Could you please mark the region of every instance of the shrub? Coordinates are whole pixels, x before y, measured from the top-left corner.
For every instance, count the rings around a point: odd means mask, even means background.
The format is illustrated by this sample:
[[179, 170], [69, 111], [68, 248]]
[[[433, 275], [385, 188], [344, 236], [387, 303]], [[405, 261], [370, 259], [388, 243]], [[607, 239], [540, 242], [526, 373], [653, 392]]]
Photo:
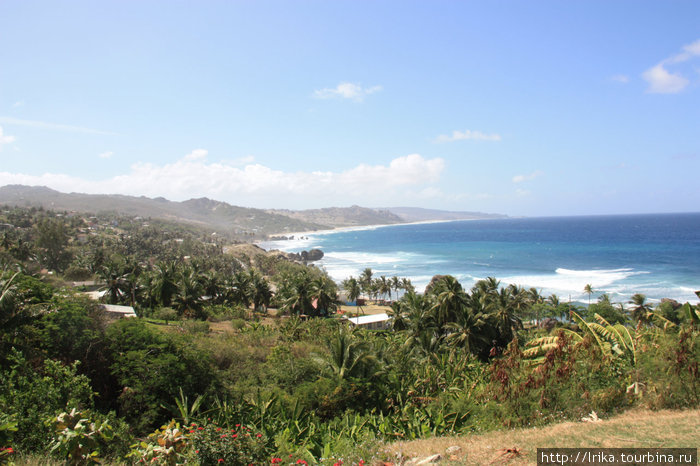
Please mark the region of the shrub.
[[69, 412], [64, 412], [52, 419], [48, 424], [53, 426], [55, 433], [51, 448], [51, 452], [66, 460], [71, 465], [91, 463], [99, 463], [101, 451], [106, 449], [106, 443], [113, 438], [112, 429], [106, 420], [90, 421], [90, 413], [83, 413], [74, 408]]
[[175, 321], [179, 320], [179, 316], [176, 310], [168, 307], [163, 307], [165, 308], [160, 308], [156, 310], [152, 313], [152, 317], [156, 319], [163, 320], [167, 323], [170, 321]]
[[184, 330], [188, 333], [193, 334], [208, 334], [210, 331], [210, 326], [209, 322], [204, 321], [192, 320], [187, 320], [182, 322], [180, 326]]
[[18, 430], [14, 435], [14, 448], [22, 452], [42, 452], [46, 450], [51, 439], [52, 428], [45, 424], [46, 419], [50, 418], [72, 406], [87, 408], [92, 407], [92, 391], [88, 378], [77, 374], [77, 363], [67, 367], [56, 361], [46, 360], [43, 367], [40, 371], [33, 369], [20, 353], [16, 352], [10, 355], [11, 366], [9, 370], [0, 374], [0, 411], [7, 416], [12, 416]]
[[181, 464], [188, 452], [189, 442], [187, 437], [177, 421], [171, 420], [169, 424], [163, 426], [148, 436], [147, 441], [142, 441], [136, 444], [132, 445], [132, 450], [127, 456], [136, 459], [137, 463], [143, 463], [163, 465], [172, 465]]
[[64, 278], [68, 280], [77, 281], [85, 281], [90, 280], [93, 276], [92, 272], [86, 268], [76, 266], [72, 266], [68, 267], [64, 273]]
[[645, 387], [644, 402], [650, 407], [656, 409], [700, 407], [700, 334], [689, 329], [682, 329], [679, 334], [668, 333], [656, 339], [644, 342], [638, 358], [638, 366], [640, 370], [640, 378], [645, 381]]
[[541, 365], [535, 367], [528, 361], [524, 360], [515, 342], [511, 343], [503, 358], [494, 362], [491, 367], [491, 380], [484, 393], [483, 422], [488, 424], [490, 419], [499, 419], [501, 423], [509, 427], [535, 425], [566, 419], [578, 419], [595, 409], [600, 415], [624, 408], [629, 402], [625, 392], [626, 386], [624, 382], [629, 369], [621, 358], [605, 357], [587, 336], [581, 343], [574, 344], [561, 332], [556, 347], [548, 351]]
[[239, 331], [246, 327], [246, 322], [242, 319], [238, 318], [235, 318], [231, 320], [231, 325], [233, 329]]
[[199, 426], [193, 423], [188, 432], [197, 458], [201, 465], [215, 465], [222, 464], [236, 466], [240, 465], [259, 464], [267, 462], [269, 457], [266, 445], [267, 440], [265, 435], [240, 424], [236, 424], [233, 428], [225, 428], [212, 423]]

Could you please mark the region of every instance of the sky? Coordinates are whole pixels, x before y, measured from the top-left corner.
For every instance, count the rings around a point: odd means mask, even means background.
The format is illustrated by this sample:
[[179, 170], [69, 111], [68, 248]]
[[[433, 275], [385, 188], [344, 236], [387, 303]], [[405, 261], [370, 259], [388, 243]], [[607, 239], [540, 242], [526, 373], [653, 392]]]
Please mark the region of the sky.
[[700, 211], [700, 3], [696, 1], [439, 1], [326, 0], [244, 1], [64, 1], [0, 0], [0, 184], [44, 185], [63, 192], [114, 193], [182, 200], [205, 197], [247, 207], [300, 209], [357, 205], [372, 207], [407, 206], [528, 216], [685, 212]]

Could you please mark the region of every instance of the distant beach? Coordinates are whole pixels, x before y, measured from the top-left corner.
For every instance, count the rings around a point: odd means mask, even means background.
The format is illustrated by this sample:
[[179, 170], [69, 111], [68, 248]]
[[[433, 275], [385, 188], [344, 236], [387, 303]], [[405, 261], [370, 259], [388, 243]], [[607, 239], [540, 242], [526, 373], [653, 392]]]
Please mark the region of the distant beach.
[[634, 293], [643, 293], [653, 301], [668, 298], [684, 301], [697, 302], [694, 291], [700, 287], [700, 214], [500, 219], [457, 221], [442, 221], [341, 228], [314, 232], [289, 233], [296, 239], [259, 243], [266, 249], [278, 249], [294, 252], [314, 248], [324, 250], [324, 258], [314, 264], [324, 268], [338, 282], [350, 276], [357, 276], [367, 266], [377, 275], [408, 277], [420, 292], [435, 274], [453, 274], [467, 289], [480, 279], [493, 275], [504, 284], [512, 283], [525, 287], [535, 287], [544, 295], [555, 294], [565, 301], [588, 302], [588, 296], [582, 290], [587, 283], [594, 287], [593, 301], [605, 292], [616, 302], [627, 302]]

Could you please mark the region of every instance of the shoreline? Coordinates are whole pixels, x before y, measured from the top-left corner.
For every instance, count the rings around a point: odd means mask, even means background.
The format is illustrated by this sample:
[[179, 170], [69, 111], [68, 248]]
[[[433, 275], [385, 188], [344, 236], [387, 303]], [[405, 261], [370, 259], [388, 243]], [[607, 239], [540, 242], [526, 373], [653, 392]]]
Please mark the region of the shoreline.
[[293, 237], [295, 238], [284, 240], [267, 240], [255, 242], [254, 244], [259, 245], [262, 243], [276, 241], [292, 241], [300, 239], [298, 236], [306, 236], [325, 235], [350, 231], [363, 231], [389, 227], [393, 227], [409, 225], [434, 224], [467, 221], [482, 220], [484, 219], [473, 218], [471, 219], [462, 219], [426, 220], [413, 222], [409, 222], [386, 224], [364, 225], [337, 227], [331, 229], [296, 232], [291, 232], [284, 234], [277, 234], [272, 236], [280, 236]]

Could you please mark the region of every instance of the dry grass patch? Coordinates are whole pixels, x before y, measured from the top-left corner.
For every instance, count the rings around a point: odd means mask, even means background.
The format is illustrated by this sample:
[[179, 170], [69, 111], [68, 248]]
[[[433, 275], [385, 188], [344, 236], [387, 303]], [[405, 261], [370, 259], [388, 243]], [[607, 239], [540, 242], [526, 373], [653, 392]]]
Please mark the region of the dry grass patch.
[[353, 306], [341, 305], [340, 308], [346, 315], [354, 317], [358, 312], [360, 316], [365, 315], [372, 315], [386, 313], [391, 310], [390, 306], [379, 305], [375, 304], [369, 304], [361, 306]]
[[639, 409], [630, 411], [600, 422], [569, 422], [538, 428], [527, 428], [456, 437], [446, 437], [395, 443], [388, 446], [385, 451], [392, 457], [399, 453], [404, 457], [425, 457], [435, 454], [445, 455], [446, 448], [457, 445], [462, 449], [447, 459], [446, 464], [483, 465], [487, 464], [536, 465], [536, 448], [631, 448], [635, 447], [654, 448], [697, 448], [700, 444], [700, 410], [670, 411], [652, 411]]

